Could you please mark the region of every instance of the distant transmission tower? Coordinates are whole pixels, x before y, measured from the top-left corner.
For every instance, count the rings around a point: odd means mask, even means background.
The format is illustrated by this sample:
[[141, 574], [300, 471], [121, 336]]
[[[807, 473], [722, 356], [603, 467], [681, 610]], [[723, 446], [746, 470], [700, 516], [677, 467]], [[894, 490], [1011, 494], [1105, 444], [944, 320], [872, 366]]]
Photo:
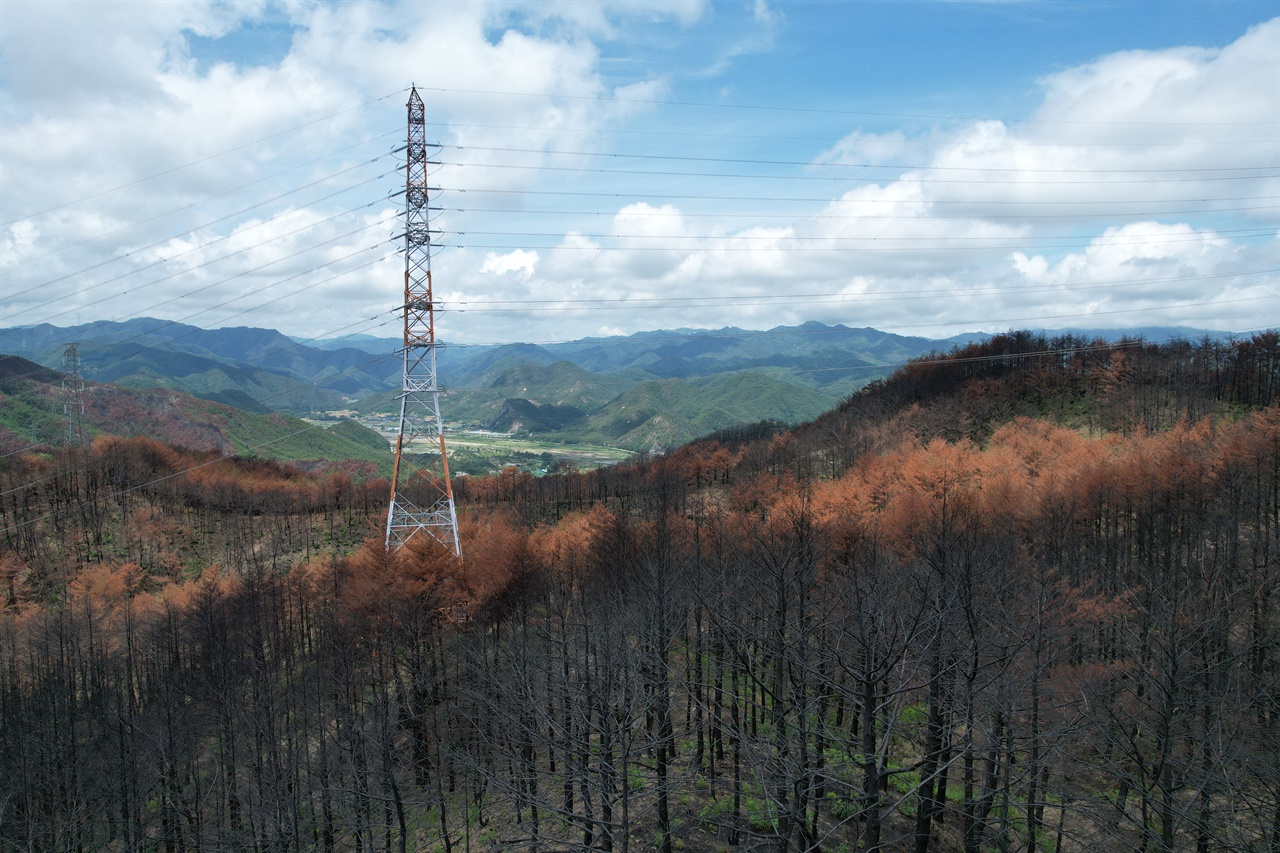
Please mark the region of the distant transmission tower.
[[64, 378], [63, 382], [64, 412], [67, 421], [66, 444], [74, 446], [83, 446], [83, 417], [85, 409], [83, 394], [84, 382], [80, 372], [80, 361], [77, 342], [64, 344]]
[[[429, 218], [424, 104], [414, 87], [408, 102], [405, 231], [405, 267], [403, 317], [403, 372], [399, 422], [386, 531], [386, 547], [398, 549], [422, 529], [461, 558], [456, 514], [448, 467], [439, 402], [431, 268], [431, 234]], [[407, 476], [404, 456], [409, 452], [422, 455], [428, 462], [416, 466], [426, 499], [419, 497], [422, 506], [414, 505], [401, 491], [401, 478]]]

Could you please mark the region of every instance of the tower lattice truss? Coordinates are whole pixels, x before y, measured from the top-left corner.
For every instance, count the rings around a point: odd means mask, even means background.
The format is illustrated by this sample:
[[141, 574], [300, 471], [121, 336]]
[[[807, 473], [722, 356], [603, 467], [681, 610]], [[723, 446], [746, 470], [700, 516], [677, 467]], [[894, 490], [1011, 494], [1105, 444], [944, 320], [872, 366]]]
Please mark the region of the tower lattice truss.
[[84, 382], [80, 370], [80, 357], [78, 349], [78, 342], [64, 344], [64, 378], [63, 383], [64, 405], [64, 413], [66, 420], [66, 444], [70, 446], [82, 446], [84, 442], [83, 418], [85, 413], [84, 392]]
[[419, 531], [424, 531], [458, 556], [462, 556], [446, 453], [437, 373], [431, 265], [431, 231], [429, 217], [424, 104], [414, 87], [408, 102], [408, 129], [404, 247], [403, 372], [391, 498], [386, 527], [386, 547], [398, 550]]

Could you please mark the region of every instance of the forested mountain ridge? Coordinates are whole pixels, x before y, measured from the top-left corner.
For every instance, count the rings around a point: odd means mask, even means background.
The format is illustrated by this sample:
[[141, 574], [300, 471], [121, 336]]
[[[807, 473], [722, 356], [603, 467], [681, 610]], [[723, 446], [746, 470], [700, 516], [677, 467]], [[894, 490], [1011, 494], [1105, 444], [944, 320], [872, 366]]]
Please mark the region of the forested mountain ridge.
[[[538, 362], [515, 358], [486, 363], [484, 371], [473, 375], [465, 389], [448, 391], [443, 405], [449, 406], [450, 418], [482, 424], [491, 429], [508, 430], [513, 424], [505, 423], [500, 411], [513, 405], [526, 409], [534, 407], [574, 407], [582, 417], [608, 403], [634, 386], [639, 380], [632, 377], [593, 374], [567, 361]], [[512, 429], [517, 432], [545, 432], [563, 427], [567, 422], [556, 421]]]
[[242, 327], [208, 330], [180, 323], [144, 318], [119, 323], [104, 322], [66, 328], [47, 325], [0, 329], [0, 352], [18, 355], [57, 370], [62, 364], [64, 343], [80, 343], [81, 371], [86, 379], [135, 387], [167, 387], [223, 402], [228, 391], [237, 392], [268, 410], [302, 412], [339, 408], [353, 396], [397, 385], [402, 363], [391, 348], [378, 356], [352, 347], [323, 350], [298, 343], [273, 330]]
[[[253, 411], [250, 400], [238, 407], [194, 397], [183, 392], [151, 388], [138, 390], [106, 384], [87, 383], [82, 396], [84, 404], [82, 423], [86, 442], [100, 435], [127, 436], [144, 435], [179, 447], [318, 465], [361, 463], [373, 470], [389, 470], [391, 455], [384, 437], [350, 420], [326, 429], [282, 413]], [[16, 356], [0, 356], [0, 453], [14, 453], [24, 449], [50, 449], [63, 443], [67, 425], [62, 374]]]
[[777, 420], [788, 424], [805, 422], [830, 409], [835, 401], [823, 393], [756, 373], [736, 373], [689, 380], [669, 379], [638, 384], [597, 409], [579, 423], [562, 429], [562, 434], [571, 438], [653, 452], [679, 446], [717, 429], [764, 420]]
[[[947, 342], [815, 322], [758, 332], [734, 328], [665, 330], [560, 343], [469, 346], [442, 345], [438, 353], [439, 376], [445, 392], [443, 414], [449, 425], [501, 429], [504, 422], [548, 440], [588, 442], [640, 450], [669, 450], [701, 433], [760, 418], [795, 423], [814, 418], [858, 387], [892, 373], [896, 366], [937, 348], [989, 337], [965, 334]], [[62, 329], [48, 325], [0, 329], [0, 350], [32, 359], [52, 369], [61, 368], [64, 343], [79, 340], [81, 373], [88, 380], [139, 389], [166, 388], [257, 413], [280, 411], [296, 414], [353, 410], [368, 418], [395, 415], [400, 365], [397, 340], [355, 336], [348, 347], [341, 341], [296, 341], [272, 330], [248, 328], [203, 329], [179, 323], [142, 318], [121, 323], [103, 322]], [[628, 429], [619, 430], [617, 411], [628, 407]], [[651, 413], [644, 423], [632, 417], [639, 408]], [[1163, 338], [1179, 330], [1151, 329]], [[636, 407], [635, 397], [650, 401]]]
[[[729, 411], [750, 409], [754, 396], [742, 383], [720, 385], [744, 389], [745, 396], [709, 413], [698, 411], [698, 381], [751, 371], [761, 374], [768, 403], [753, 414], [758, 418], [808, 419], [834, 404], [839, 396], [938, 342], [812, 323], [760, 333], [737, 329], [673, 331], [548, 345], [522, 344], [472, 347], [442, 346], [438, 355], [441, 380], [447, 394], [445, 412], [449, 422], [471, 426], [489, 425], [502, 410], [573, 406], [588, 416], [641, 382], [669, 381], [643, 392], [652, 398], [670, 395], [670, 379], [694, 384], [672, 397], [683, 403], [674, 409], [654, 409], [652, 424], [634, 424], [628, 439], [591, 423], [572, 424], [565, 417], [514, 419], [517, 424], [573, 430], [563, 438], [608, 443], [633, 449], [672, 448], [698, 432], [731, 425]], [[362, 338], [354, 343], [363, 349], [294, 341], [272, 330], [244, 328], [208, 330], [176, 323], [144, 318], [121, 323], [99, 323], [63, 329], [47, 325], [0, 330], [0, 351], [23, 356], [55, 369], [61, 367], [65, 341], [80, 341], [80, 371], [89, 380], [135, 388], [168, 388], [259, 413], [274, 410], [298, 414], [351, 408], [367, 415], [394, 411], [400, 365], [395, 340]]]
[[[394, 555], [379, 547], [385, 485], [224, 460], [182, 474], [197, 461], [143, 438], [103, 442], [84, 452], [0, 459], [0, 763], [14, 771], [0, 778], [0, 843], [20, 849], [541, 850], [1128, 850], [1273, 850], [1280, 835], [1280, 335], [1265, 333], [1235, 343], [1119, 344], [1016, 333], [916, 361], [799, 429], [762, 423], [612, 468], [536, 478], [514, 471], [456, 481], [465, 562], [456, 564], [426, 536]], [[342, 543], [363, 528], [372, 538], [357, 550]]]

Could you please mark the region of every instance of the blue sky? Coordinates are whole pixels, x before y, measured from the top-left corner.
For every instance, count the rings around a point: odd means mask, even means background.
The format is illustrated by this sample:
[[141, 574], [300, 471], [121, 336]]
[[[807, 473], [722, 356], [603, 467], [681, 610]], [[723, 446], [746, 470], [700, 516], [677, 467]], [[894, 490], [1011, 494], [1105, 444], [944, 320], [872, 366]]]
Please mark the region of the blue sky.
[[549, 341], [658, 328], [761, 328], [814, 320], [939, 337], [970, 330], [1178, 325], [1243, 332], [1280, 325], [1280, 4], [1273, 2], [824, 2], [663, 0], [424, 2], [5, 2], [0, 14], [0, 326], [163, 317], [207, 327], [255, 324], [310, 338], [359, 332], [392, 337], [401, 263], [394, 240], [406, 87], [420, 86], [442, 164], [433, 176], [441, 235], [434, 265], [442, 337], [461, 342]]

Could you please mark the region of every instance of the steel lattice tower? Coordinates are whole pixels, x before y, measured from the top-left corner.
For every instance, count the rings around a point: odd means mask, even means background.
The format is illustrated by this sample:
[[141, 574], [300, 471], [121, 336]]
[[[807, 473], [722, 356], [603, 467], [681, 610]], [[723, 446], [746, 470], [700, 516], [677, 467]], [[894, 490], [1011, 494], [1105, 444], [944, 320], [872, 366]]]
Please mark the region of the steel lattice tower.
[[[405, 257], [403, 320], [403, 373], [399, 423], [386, 532], [386, 547], [398, 549], [422, 529], [461, 558], [457, 522], [445, 448], [437, 378], [431, 263], [431, 232], [429, 218], [424, 103], [413, 87], [407, 104], [408, 115], [404, 251]], [[401, 477], [407, 478], [405, 452], [421, 453], [430, 463], [418, 466], [415, 487], [421, 481], [425, 496], [420, 507], [406, 498], [402, 491]]]
[[66, 443], [73, 446], [83, 446], [83, 417], [85, 410], [83, 394], [84, 382], [80, 372], [80, 359], [78, 349], [78, 342], [64, 344], [64, 378], [63, 382], [64, 404], [64, 413], [67, 420]]

